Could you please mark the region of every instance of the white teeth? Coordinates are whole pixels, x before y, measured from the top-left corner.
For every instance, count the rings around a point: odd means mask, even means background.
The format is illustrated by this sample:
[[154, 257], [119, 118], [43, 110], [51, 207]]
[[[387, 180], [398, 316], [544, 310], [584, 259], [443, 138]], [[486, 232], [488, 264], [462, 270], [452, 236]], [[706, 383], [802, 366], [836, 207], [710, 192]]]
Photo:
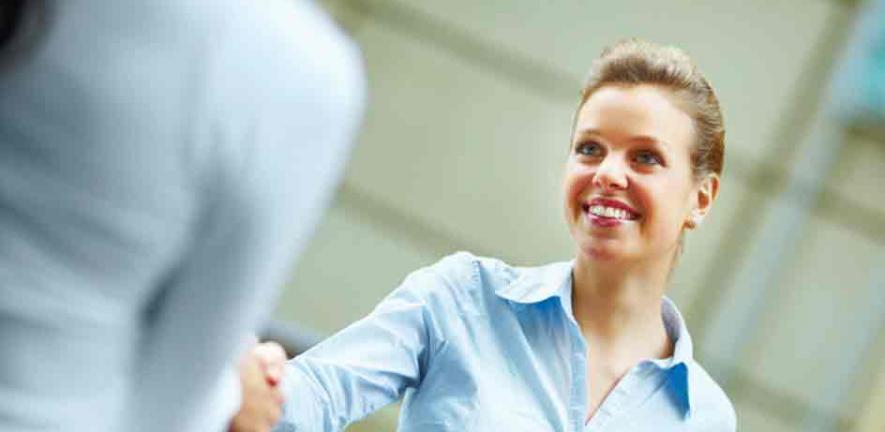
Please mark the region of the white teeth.
[[609, 218], [613, 218], [623, 220], [627, 220], [629, 215], [627, 211], [623, 209], [601, 206], [603, 205], [594, 205], [589, 207], [588, 211], [592, 214], [598, 216]]

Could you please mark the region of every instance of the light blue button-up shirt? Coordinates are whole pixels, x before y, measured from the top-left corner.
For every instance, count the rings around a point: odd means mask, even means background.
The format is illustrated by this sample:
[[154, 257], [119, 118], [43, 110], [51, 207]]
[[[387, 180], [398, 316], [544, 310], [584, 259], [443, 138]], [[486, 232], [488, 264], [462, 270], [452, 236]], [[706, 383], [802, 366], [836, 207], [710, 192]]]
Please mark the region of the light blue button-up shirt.
[[672, 358], [641, 361], [624, 376], [587, 423], [587, 355], [593, 355], [593, 346], [588, 348], [573, 317], [571, 305], [572, 267], [571, 261], [533, 268], [517, 268], [496, 260], [459, 252], [412, 274], [366, 317], [289, 362], [286, 388], [289, 393], [283, 416], [275, 431], [336, 431], [386, 404], [404, 397], [398, 429], [404, 432], [467, 431], [735, 431], [736, 423], [733, 407], [722, 390], [692, 357], [691, 339], [676, 306], [665, 297], [662, 302], [662, 315], [669, 337], [676, 342]]

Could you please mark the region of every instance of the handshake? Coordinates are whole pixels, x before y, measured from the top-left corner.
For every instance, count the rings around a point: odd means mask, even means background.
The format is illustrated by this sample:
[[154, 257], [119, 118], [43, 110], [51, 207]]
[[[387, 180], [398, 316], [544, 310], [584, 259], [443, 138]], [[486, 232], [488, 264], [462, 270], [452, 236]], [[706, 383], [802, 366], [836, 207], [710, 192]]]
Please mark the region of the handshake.
[[274, 342], [264, 342], [253, 345], [242, 357], [239, 366], [239, 378], [241, 387], [242, 399], [239, 410], [233, 418], [229, 427], [229, 432], [270, 432], [278, 421], [282, 413], [282, 406], [285, 401], [285, 397], [282, 387], [285, 373], [286, 353], [280, 345]]

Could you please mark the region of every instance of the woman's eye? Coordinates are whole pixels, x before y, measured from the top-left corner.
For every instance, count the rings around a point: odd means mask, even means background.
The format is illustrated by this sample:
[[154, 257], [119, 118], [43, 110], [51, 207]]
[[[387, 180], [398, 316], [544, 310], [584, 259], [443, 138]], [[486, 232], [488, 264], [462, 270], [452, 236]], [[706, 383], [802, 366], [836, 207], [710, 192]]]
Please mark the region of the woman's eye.
[[637, 163], [644, 165], [663, 165], [662, 159], [654, 153], [648, 151], [638, 152], [634, 158]]
[[578, 144], [575, 149], [576, 153], [583, 156], [593, 157], [598, 156], [602, 153], [602, 149], [599, 143], [593, 142], [584, 142]]

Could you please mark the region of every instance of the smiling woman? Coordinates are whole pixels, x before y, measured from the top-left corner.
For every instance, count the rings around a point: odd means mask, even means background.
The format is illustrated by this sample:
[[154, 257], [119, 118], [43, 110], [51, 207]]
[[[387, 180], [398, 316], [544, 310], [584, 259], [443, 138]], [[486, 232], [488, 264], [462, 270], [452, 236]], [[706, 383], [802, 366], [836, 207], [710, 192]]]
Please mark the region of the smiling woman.
[[460, 252], [413, 273], [369, 315], [288, 363], [288, 401], [282, 423], [297, 430], [336, 430], [390, 402], [405, 396], [399, 427], [400, 431], [648, 431], [734, 431], [736, 420], [729, 399], [692, 356], [692, 341], [677, 308], [664, 294], [684, 230], [697, 227], [717, 199], [724, 144], [723, 120], [713, 90], [686, 55], [677, 49], [629, 39], [606, 50], [594, 64], [578, 107], [563, 183], [565, 219], [577, 247], [573, 261], [522, 269], [491, 259]]
[[[641, 229], [648, 246], [658, 249], [655, 253], [675, 258], [681, 245], [683, 228], [694, 228], [704, 219], [718, 193], [724, 154], [724, 125], [719, 104], [712, 87], [683, 52], [671, 47], [660, 47], [641, 41], [629, 40], [607, 48], [593, 66], [575, 116], [572, 147], [565, 178], [566, 216], [579, 247], [599, 258], [609, 254], [603, 243], [586, 241], [600, 238], [601, 231], [584, 237], [589, 231], [577, 226], [582, 222], [590, 226], [611, 228], [618, 227]], [[616, 209], [622, 209], [626, 218], [619, 218]], [[641, 218], [643, 207], [649, 217]], [[646, 252], [638, 251], [640, 258], [647, 256]], [[594, 188], [586, 187], [595, 181]]]

